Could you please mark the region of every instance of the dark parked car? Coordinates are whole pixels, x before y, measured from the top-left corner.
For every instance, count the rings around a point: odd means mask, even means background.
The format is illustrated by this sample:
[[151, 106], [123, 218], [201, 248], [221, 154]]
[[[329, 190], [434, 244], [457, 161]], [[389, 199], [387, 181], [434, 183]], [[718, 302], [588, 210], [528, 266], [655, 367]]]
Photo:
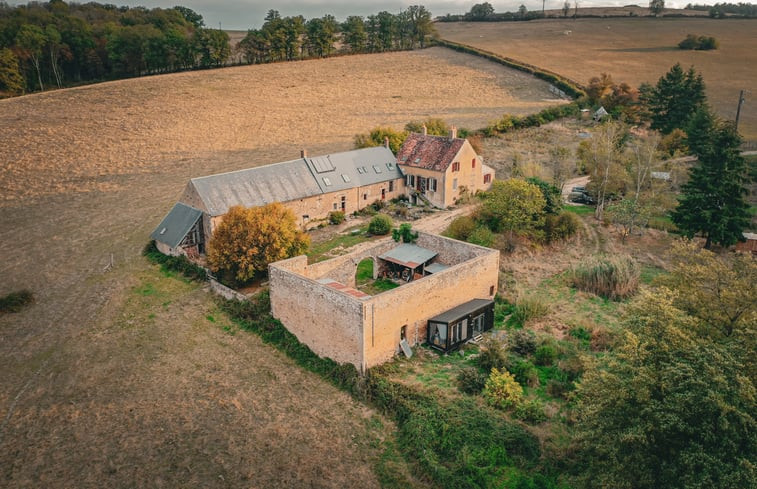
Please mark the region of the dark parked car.
[[570, 202], [576, 203], [589, 204], [594, 204], [595, 202], [593, 198], [585, 192], [574, 191], [569, 194], [568, 198]]

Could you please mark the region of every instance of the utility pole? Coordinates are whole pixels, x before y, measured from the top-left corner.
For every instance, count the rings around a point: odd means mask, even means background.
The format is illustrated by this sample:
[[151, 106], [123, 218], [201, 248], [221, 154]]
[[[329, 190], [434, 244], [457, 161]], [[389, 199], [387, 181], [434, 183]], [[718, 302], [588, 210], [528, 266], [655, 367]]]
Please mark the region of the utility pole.
[[746, 92], [742, 89], [740, 92], [735, 121], [735, 128], [738, 132], [738, 126], [740, 115], [742, 105], [745, 100], [744, 93]]

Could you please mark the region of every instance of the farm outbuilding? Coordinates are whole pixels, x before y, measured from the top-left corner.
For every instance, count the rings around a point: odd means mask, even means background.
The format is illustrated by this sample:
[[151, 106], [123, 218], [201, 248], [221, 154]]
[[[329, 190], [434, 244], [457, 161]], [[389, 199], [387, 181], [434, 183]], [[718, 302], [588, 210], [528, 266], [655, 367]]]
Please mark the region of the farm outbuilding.
[[473, 299], [428, 320], [427, 335], [427, 343], [433, 348], [445, 352], [453, 351], [471, 339], [493, 328], [494, 318], [494, 301], [489, 299]]
[[743, 252], [750, 253], [757, 255], [757, 233], [752, 233], [744, 232], [743, 235], [745, 241], [737, 243], [735, 246], [735, 250]]

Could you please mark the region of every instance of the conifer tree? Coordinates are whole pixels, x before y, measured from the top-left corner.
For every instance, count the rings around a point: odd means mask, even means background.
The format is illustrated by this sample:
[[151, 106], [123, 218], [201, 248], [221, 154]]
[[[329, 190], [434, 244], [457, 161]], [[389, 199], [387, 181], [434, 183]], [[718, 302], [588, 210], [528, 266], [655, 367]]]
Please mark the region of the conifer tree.
[[705, 85], [701, 75], [696, 73], [693, 66], [685, 73], [680, 64], [676, 63], [664, 76], [660, 78], [655, 86], [648, 89], [643, 98], [647, 104], [652, 118], [651, 128], [666, 134], [677, 128], [685, 128], [693, 115], [706, 104]]
[[683, 187], [678, 207], [673, 214], [673, 221], [688, 238], [700, 233], [706, 237], [705, 248], [710, 248], [713, 243], [725, 246], [730, 246], [743, 239], [742, 232], [748, 227], [750, 217], [749, 206], [745, 199], [749, 177], [746, 163], [739, 151], [741, 141], [740, 137], [732, 124], [718, 119], [705, 107], [695, 113], [687, 130], [689, 147], [698, 158], [698, 162], [690, 171], [690, 179]]

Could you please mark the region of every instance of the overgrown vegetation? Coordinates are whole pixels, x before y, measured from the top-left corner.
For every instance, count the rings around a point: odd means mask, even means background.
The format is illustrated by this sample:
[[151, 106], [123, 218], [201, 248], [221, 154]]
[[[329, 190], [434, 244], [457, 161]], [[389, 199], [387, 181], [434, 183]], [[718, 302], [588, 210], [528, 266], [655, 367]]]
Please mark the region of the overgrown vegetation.
[[218, 298], [219, 307], [232, 317], [242, 329], [254, 332], [289, 356], [300, 366], [319, 375], [328, 381], [377, 407], [398, 423], [400, 448], [408, 459], [416, 462], [425, 476], [444, 488], [472, 488], [504, 483], [516, 487], [532, 487], [536, 482], [542, 487], [556, 487], [551, 479], [531, 472], [537, 469], [541, 452], [536, 438], [521, 427], [472, 399], [441, 399], [421, 389], [412, 388], [390, 379], [391, 365], [372, 369], [362, 378], [351, 364], [340, 365], [331, 360], [318, 357], [307, 346], [303, 345], [276, 320], [271, 317], [267, 292], [248, 302], [230, 301]]
[[157, 248], [154, 240], [148, 243], [143, 250], [143, 255], [151, 262], [160, 265], [163, 270], [175, 272], [179, 273], [188, 279], [196, 281], [204, 281], [208, 279], [206, 270], [202, 267], [188, 260], [186, 256], [169, 256], [160, 252]]
[[386, 235], [390, 233], [394, 224], [392, 218], [385, 214], [380, 214], [373, 217], [369, 223], [368, 228], [368, 232], [373, 235]]
[[0, 297], [0, 314], [20, 312], [25, 307], [33, 303], [34, 299], [32, 292], [24, 288], [23, 290], [12, 292], [4, 296]]
[[719, 45], [718, 41], [714, 37], [708, 36], [699, 36], [692, 34], [688, 34], [686, 38], [679, 43], [678, 48], [686, 50], [713, 50], [718, 49]]
[[606, 256], [604, 257], [592, 257], [573, 268], [572, 272], [572, 283], [577, 289], [592, 293], [611, 300], [621, 300], [633, 296], [639, 288], [640, 269], [635, 260], [628, 256]]

